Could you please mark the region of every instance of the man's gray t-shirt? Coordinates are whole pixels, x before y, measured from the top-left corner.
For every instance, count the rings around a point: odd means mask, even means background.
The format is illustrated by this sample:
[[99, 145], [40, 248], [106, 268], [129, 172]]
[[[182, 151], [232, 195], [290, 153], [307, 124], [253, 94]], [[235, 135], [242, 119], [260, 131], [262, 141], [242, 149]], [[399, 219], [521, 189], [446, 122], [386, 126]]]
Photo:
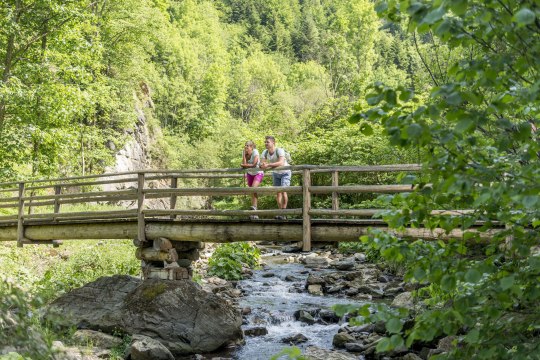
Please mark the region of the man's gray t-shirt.
[[[283, 148], [276, 148], [273, 154], [269, 154], [271, 153], [267, 150], [263, 150], [263, 159], [266, 158], [269, 164], [270, 163], [275, 163], [279, 161], [279, 157], [282, 156], [284, 157], [284, 162], [283, 166], [288, 166], [287, 160], [286, 160], [285, 156], [285, 152]], [[280, 174], [282, 174], [290, 172], [290, 170], [273, 170], [273, 172]]]

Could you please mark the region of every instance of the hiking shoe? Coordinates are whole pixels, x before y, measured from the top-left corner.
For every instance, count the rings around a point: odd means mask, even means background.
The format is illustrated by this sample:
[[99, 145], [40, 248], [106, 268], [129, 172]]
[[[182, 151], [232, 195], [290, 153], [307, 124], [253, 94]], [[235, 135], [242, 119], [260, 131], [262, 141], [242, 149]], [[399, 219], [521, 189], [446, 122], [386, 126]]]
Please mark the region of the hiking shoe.
[[284, 216], [276, 216], [275, 219], [280, 220], [286, 220], [286, 217]]

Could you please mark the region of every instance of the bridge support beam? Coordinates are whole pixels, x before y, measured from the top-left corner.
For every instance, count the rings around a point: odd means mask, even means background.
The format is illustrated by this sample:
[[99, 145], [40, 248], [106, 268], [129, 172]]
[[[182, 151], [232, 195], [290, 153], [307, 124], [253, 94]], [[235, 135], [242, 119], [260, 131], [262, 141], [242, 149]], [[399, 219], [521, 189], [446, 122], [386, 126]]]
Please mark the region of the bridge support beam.
[[[248, 221], [228, 222], [177, 221], [163, 222], [157, 221], [153, 222], [147, 221], [146, 228], [146, 239], [151, 240], [163, 237], [172, 241], [191, 242], [206, 242], [223, 243], [243, 241], [259, 241], [298, 242], [303, 240], [302, 231], [302, 223], [291, 220], [284, 223], [269, 221], [252, 222]], [[32, 240], [49, 240], [132, 239], [136, 239], [138, 234], [137, 221], [129, 222], [110, 222], [87, 224], [68, 223], [64, 224], [47, 225], [29, 224], [25, 225], [25, 238]], [[358, 241], [360, 236], [367, 234], [368, 228], [387, 230], [386, 226], [374, 223], [360, 224], [353, 222], [311, 221], [312, 242], [345, 242]], [[430, 240], [457, 238], [462, 238], [463, 234], [462, 230], [455, 230], [448, 234], [442, 229], [435, 229], [411, 228], [395, 233], [400, 236]], [[17, 226], [1, 226], [0, 241], [17, 241]], [[488, 231], [478, 232], [481, 240], [489, 240], [502, 229], [493, 229]], [[469, 232], [476, 232], [472, 228]]]

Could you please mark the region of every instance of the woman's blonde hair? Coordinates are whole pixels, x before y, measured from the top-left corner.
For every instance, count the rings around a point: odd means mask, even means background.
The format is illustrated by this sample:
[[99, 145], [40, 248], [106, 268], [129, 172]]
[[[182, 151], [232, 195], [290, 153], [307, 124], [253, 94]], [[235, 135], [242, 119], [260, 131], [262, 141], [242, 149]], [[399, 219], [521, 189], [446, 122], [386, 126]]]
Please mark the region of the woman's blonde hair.
[[252, 147], [254, 149], [256, 148], [256, 144], [251, 140], [247, 141], [246, 141], [245, 145]]

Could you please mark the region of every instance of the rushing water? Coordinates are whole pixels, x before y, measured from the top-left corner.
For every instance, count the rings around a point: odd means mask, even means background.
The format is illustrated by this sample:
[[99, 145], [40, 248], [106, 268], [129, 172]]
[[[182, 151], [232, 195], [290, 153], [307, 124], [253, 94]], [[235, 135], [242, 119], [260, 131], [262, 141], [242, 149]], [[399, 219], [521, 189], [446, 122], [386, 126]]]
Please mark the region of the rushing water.
[[[247, 317], [247, 323], [243, 328], [264, 327], [269, 331], [267, 335], [251, 337], [247, 335], [245, 345], [238, 349], [232, 355], [233, 359], [244, 360], [267, 360], [284, 348], [290, 346], [282, 341], [283, 339], [300, 333], [307, 337], [308, 341], [296, 346], [302, 349], [312, 345], [331, 350], [333, 337], [340, 327], [339, 323], [326, 325], [316, 324], [311, 325], [295, 320], [293, 314], [298, 310], [329, 309], [336, 304], [352, 304], [348, 299], [325, 296], [314, 296], [304, 291], [298, 292], [305, 287], [306, 279], [311, 271], [321, 272], [326, 270], [310, 270], [297, 263], [284, 263], [279, 261], [284, 256], [272, 256], [277, 254], [268, 254], [262, 259], [268, 264], [264, 270], [256, 270], [252, 279], [242, 280], [238, 286], [245, 292], [240, 301], [240, 307], [249, 307], [253, 310]], [[294, 281], [286, 281], [287, 274], [294, 277]]]

